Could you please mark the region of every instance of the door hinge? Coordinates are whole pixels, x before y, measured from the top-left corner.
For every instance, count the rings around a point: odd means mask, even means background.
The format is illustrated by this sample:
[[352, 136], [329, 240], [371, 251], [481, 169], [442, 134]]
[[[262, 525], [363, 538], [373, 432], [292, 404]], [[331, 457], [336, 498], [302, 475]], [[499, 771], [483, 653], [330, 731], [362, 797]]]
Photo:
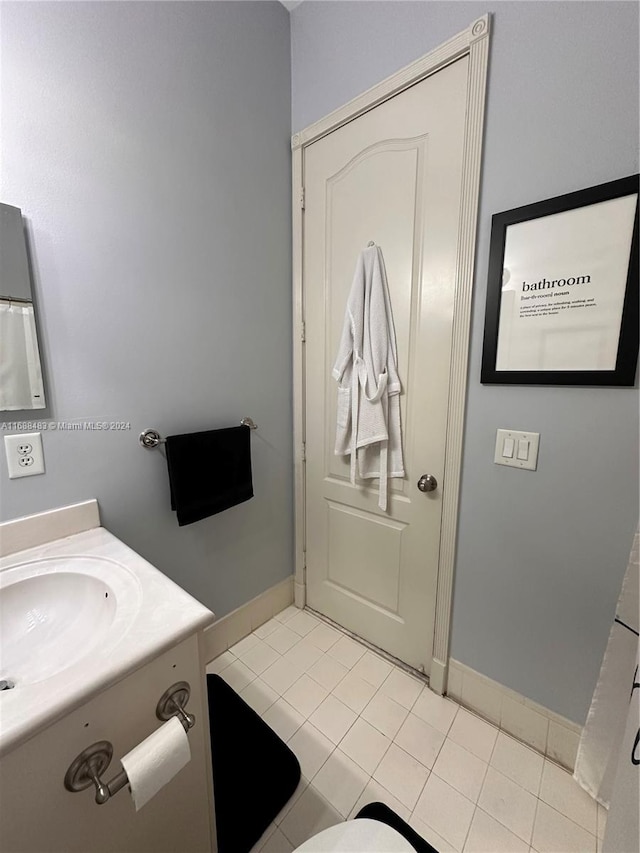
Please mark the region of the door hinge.
[[302, 569], [306, 571], [307, 565], [307, 561], [306, 559], [307, 553], [305, 548], [302, 552]]
[[300, 331], [301, 337], [301, 342], [305, 343], [306, 339], [306, 326], [305, 321], [301, 321], [301, 333]]
[[301, 458], [304, 463], [306, 460], [306, 442], [302, 442], [301, 451]]
[[301, 186], [300, 191], [300, 205], [301, 209], [305, 210], [305, 188]]

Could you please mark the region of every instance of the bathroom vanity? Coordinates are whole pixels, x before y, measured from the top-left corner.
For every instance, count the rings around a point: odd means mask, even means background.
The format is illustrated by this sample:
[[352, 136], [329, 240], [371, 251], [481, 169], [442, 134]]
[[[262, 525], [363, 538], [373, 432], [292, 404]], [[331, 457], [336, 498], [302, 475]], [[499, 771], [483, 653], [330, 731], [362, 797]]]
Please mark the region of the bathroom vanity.
[[[96, 501], [0, 525], [0, 604], [2, 608], [1, 677], [16, 685], [0, 692], [0, 847], [12, 853], [201, 853], [216, 850], [205, 669], [201, 654], [202, 630], [214, 620], [211, 612], [100, 526]], [[109, 741], [114, 756], [98, 777], [104, 786], [123, 772], [119, 759], [164, 724], [156, 714], [158, 702], [169, 687], [186, 682], [190, 690], [183, 712], [196, 717], [191, 727], [176, 705], [169, 708], [185, 721], [191, 760], [138, 812], [125, 781], [100, 805], [95, 783], [88, 779], [86, 789], [73, 792], [65, 787], [65, 775], [79, 754], [96, 743]]]

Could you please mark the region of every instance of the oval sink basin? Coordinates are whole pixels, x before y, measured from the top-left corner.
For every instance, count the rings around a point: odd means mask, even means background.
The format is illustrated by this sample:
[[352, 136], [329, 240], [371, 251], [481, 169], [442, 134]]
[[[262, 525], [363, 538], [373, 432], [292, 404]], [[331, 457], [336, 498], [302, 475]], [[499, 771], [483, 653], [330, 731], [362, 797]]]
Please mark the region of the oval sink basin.
[[9, 568], [0, 573], [0, 678], [14, 683], [16, 688], [21, 685], [34, 684], [55, 676], [91, 655], [99, 644], [114, 644], [121, 639], [126, 626], [122, 619], [122, 603], [127, 600], [126, 610], [130, 616], [125, 622], [132, 622], [131, 599], [138, 592], [136, 580], [125, 567], [111, 560], [94, 557], [69, 557], [38, 560]]

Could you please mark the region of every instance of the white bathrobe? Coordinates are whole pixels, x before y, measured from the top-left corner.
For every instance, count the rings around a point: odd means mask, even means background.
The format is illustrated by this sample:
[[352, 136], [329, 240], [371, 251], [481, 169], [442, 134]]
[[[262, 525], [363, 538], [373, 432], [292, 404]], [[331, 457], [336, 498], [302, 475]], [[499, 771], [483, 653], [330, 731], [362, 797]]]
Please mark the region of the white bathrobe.
[[404, 478], [399, 398], [401, 384], [398, 376], [395, 331], [383, 258], [379, 247], [371, 246], [362, 251], [359, 257], [347, 305], [341, 341], [332, 375], [339, 382], [335, 455], [351, 455], [350, 477], [354, 485], [356, 477], [356, 456], [359, 476], [364, 479], [379, 477], [379, 508], [387, 510], [387, 478]]

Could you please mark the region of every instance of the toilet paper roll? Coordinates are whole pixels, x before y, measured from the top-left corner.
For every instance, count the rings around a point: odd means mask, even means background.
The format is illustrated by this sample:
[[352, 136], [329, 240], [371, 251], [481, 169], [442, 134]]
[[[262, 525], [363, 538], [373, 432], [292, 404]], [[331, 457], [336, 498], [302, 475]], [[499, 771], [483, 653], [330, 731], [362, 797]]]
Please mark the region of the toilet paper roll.
[[191, 757], [187, 734], [177, 717], [173, 717], [120, 759], [124, 769], [127, 774], [134, 804], [137, 812], [188, 763]]

